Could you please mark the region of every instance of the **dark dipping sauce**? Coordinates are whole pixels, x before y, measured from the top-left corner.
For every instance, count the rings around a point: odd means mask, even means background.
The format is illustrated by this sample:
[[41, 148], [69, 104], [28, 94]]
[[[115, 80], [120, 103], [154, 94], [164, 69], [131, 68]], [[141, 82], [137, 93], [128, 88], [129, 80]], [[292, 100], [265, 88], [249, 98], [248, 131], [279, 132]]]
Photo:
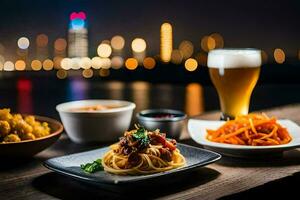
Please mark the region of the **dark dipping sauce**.
[[141, 115], [145, 117], [156, 118], [172, 118], [182, 116], [182, 115], [171, 114], [167, 113], [148, 113], [150, 114]]
[[168, 137], [176, 139], [179, 139], [181, 133], [184, 126], [185, 120], [187, 117], [185, 113], [181, 111], [177, 110], [167, 109], [147, 109], [149, 110], [144, 110], [138, 113], [137, 116], [138, 121], [140, 125], [144, 126], [146, 129], [150, 130], [154, 130], [158, 129], [167, 134], [167, 138]]
[[179, 120], [186, 117], [185, 113], [181, 112], [181, 111], [165, 109], [153, 109], [151, 110], [145, 110], [139, 113], [139, 117], [145, 120], [149, 119], [149, 120], [153, 119], [151, 120]]

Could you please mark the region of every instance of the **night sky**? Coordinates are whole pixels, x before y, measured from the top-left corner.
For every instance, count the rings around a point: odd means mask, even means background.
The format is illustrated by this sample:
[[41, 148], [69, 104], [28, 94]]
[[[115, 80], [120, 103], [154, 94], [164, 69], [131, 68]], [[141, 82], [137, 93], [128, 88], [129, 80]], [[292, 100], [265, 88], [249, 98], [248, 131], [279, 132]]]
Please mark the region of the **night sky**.
[[85, 11], [87, 15], [89, 33], [90, 55], [94, 55], [97, 46], [101, 40], [108, 39], [117, 34], [124, 36], [127, 42], [126, 46], [129, 47], [129, 41], [136, 37], [145, 38], [148, 44], [148, 52], [156, 55], [159, 51], [159, 33], [160, 25], [164, 22], [169, 22], [173, 25], [174, 43], [174, 48], [178, 47], [180, 41], [187, 39], [192, 41], [197, 49], [200, 49], [200, 41], [203, 36], [215, 32], [221, 33], [225, 41], [225, 47], [251, 47], [262, 48], [271, 54], [273, 49], [279, 47], [284, 49], [288, 57], [296, 57], [300, 44], [300, 28], [299, 24], [300, 14], [300, 1], [292, 0], [279, 1], [261, 0], [242, 1], [232, 0], [221, 1], [185, 0], [163, 0], [141, 1], [128, 0], [124, 1], [108, 0], [47, 0], [20, 0], [16, 1], [10, 0], [1, 0], [0, 25], [0, 43], [4, 44], [8, 52], [15, 52], [17, 38], [25, 36], [34, 41], [37, 34], [44, 33], [48, 35], [51, 43], [58, 37], [67, 37], [67, 31], [69, 14], [74, 11]]

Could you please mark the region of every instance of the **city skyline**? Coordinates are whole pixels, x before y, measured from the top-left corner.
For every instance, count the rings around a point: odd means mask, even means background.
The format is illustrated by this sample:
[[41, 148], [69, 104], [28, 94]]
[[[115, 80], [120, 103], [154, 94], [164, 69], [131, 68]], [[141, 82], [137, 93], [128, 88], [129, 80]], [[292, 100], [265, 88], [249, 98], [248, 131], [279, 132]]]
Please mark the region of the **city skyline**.
[[[49, 43], [53, 44], [54, 40], [61, 37], [67, 39], [67, 32], [69, 16], [73, 11], [83, 11], [87, 13], [87, 20], [89, 35], [89, 47], [90, 55], [96, 54], [97, 47], [102, 40], [109, 39], [115, 35], [121, 35], [126, 39], [126, 43], [125, 47], [126, 51], [130, 51], [130, 42], [137, 37], [141, 37], [145, 39], [148, 45], [147, 52], [153, 55], [159, 53], [159, 35], [160, 25], [165, 22], [169, 22], [173, 25], [174, 43], [174, 48], [178, 48], [179, 43], [183, 40], [190, 40], [194, 45], [196, 49], [200, 50], [200, 40], [204, 36], [218, 31], [224, 37], [225, 43], [225, 47], [253, 47], [265, 49], [270, 55], [274, 49], [279, 47], [284, 49], [287, 57], [297, 58], [300, 40], [299, 33], [300, 35], [299, 27], [295, 25], [297, 21], [299, 6], [296, 1], [288, 1], [295, 6], [286, 6], [286, 2], [273, 2], [269, 1], [261, 3], [257, 1], [245, 2], [243, 7], [236, 8], [238, 1], [231, 1], [224, 3], [198, 1], [173, 2], [172, 6], [166, 2], [153, 1], [140, 3], [136, 1], [119, 2], [115, 1], [74, 1], [70, 2], [66, 1], [36, 1], [29, 1], [3, 1], [2, 5], [5, 11], [0, 14], [0, 19], [2, 26], [0, 36], [0, 41], [6, 48], [6, 52], [15, 53], [16, 42], [19, 37], [25, 36], [32, 40], [39, 34], [43, 33], [49, 35]], [[234, 12], [234, 15], [226, 15], [227, 12]], [[17, 11], [17, 15], [11, 11]]]

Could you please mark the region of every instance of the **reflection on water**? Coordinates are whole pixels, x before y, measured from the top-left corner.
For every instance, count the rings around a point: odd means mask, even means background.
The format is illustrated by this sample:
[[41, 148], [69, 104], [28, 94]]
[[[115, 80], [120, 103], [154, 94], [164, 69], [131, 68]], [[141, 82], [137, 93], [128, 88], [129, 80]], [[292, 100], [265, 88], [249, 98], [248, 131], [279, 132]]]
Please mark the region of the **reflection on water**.
[[[89, 82], [83, 79], [72, 79], [67, 83], [65, 92], [59, 92], [55, 91], [53, 96], [49, 90], [45, 95], [50, 95], [41, 99], [49, 99], [51, 94], [51, 98], [56, 97], [55, 102], [46, 102], [48, 103], [55, 104], [56, 101], [61, 102], [85, 99], [112, 99], [133, 101], [136, 105], [135, 113], [145, 109], [156, 108], [164, 108], [175, 109], [184, 111], [189, 115], [197, 115], [204, 112], [204, 108], [203, 87], [197, 83], [192, 83], [184, 87], [178, 85], [162, 84], [151, 84], [146, 82], [140, 81], [129, 83], [125, 83], [117, 81], [113, 81], [100, 83], [95, 83]], [[23, 79], [17, 81], [18, 97], [18, 112], [25, 113], [33, 113], [33, 105], [32, 92], [35, 98], [40, 91], [32, 90], [32, 84], [30, 80], [21, 80]], [[38, 100], [34, 102], [42, 104], [40, 106], [44, 104]], [[62, 87], [57, 87], [56, 90], [58, 90]], [[48, 109], [55, 109], [54, 107]]]
[[132, 99], [133, 101], [136, 105], [136, 111], [139, 111], [150, 108], [149, 107], [150, 97], [150, 84], [146, 82], [138, 81], [139, 82], [134, 82], [130, 84], [130, 87], [129, 87], [132, 93]]
[[201, 85], [197, 83], [191, 83], [186, 86], [186, 93], [185, 110], [187, 114], [187, 115], [192, 116], [198, 115], [204, 112], [204, 94], [202, 85]]
[[81, 78], [74, 78], [76, 79], [71, 79], [69, 83], [69, 91], [68, 89], [69, 94], [68, 99], [71, 100], [76, 100], [87, 99], [88, 97], [88, 93], [90, 89], [90, 87], [89, 82], [84, 80]]
[[[170, 108], [184, 111], [191, 116], [200, 114], [205, 111], [219, 109], [218, 97], [215, 89], [211, 86], [204, 87], [197, 83], [192, 83], [187, 85], [165, 84], [152, 84], [140, 81], [136, 82], [126, 83], [118, 81], [97, 81], [81, 79], [71, 79], [55, 83], [46, 79], [25, 79], [20, 78], [16, 80], [4, 81], [0, 85], [0, 108], [4, 107], [11, 108], [13, 112], [30, 113], [42, 115], [46, 115], [50, 117], [59, 118], [55, 108], [57, 104], [68, 101], [82, 99], [116, 99], [132, 101], [136, 103], [137, 107], [135, 113], [143, 109], [156, 108]], [[251, 110], [255, 110], [287, 104], [300, 102], [300, 94], [294, 91], [299, 91], [300, 85], [275, 85], [271, 86], [258, 86], [253, 93], [252, 98]], [[275, 95], [272, 101], [268, 100], [270, 95]]]
[[118, 81], [112, 81], [111, 83], [110, 81], [108, 85], [107, 83], [107, 88], [109, 91], [109, 96], [110, 96], [109, 98], [118, 100], [122, 100], [124, 95], [123, 94], [125, 86], [126, 85], [122, 82]]
[[32, 83], [30, 80], [24, 79], [19, 79], [17, 82], [18, 100], [18, 104], [17, 102], [18, 108], [18, 112], [23, 113], [33, 114], [32, 96], [31, 91], [32, 93]]
[[[160, 84], [158, 85], [154, 85], [152, 89], [151, 102], [153, 107], [158, 108], [174, 108], [174, 102], [175, 102], [173, 98], [174, 98], [174, 95], [172, 95], [173, 90], [172, 85], [168, 84]], [[180, 96], [179, 95], [175, 97], [176, 98], [178, 98], [175, 100], [179, 100]]]

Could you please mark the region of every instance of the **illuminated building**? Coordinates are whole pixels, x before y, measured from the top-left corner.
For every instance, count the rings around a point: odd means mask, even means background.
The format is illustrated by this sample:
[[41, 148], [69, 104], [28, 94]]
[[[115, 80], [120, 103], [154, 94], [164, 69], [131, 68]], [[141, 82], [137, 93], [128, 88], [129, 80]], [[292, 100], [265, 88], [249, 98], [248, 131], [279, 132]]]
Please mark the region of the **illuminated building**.
[[171, 24], [167, 23], [165, 23], [161, 25], [160, 34], [160, 56], [162, 61], [164, 62], [168, 62], [171, 60], [171, 56], [173, 48], [173, 39], [172, 28]]
[[68, 56], [71, 57], [87, 57], [88, 55], [88, 31], [86, 27], [86, 16], [84, 12], [78, 12], [80, 13], [73, 12], [70, 16], [70, 22], [68, 34]]

